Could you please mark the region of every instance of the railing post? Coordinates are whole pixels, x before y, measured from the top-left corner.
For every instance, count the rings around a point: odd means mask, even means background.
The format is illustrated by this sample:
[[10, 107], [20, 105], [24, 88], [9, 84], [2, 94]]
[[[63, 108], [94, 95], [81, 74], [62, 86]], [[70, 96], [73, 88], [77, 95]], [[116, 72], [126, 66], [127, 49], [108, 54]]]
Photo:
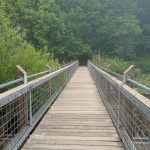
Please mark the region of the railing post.
[[101, 57], [99, 52], [98, 57], [98, 63], [100, 67], [100, 61]]
[[110, 91], [110, 84], [111, 83], [107, 82], [107, 93], [106, 97], [107, 103], [105, 104], [109, 105], [107, 104], [109, 100], [110, 95], [109, 97], [110, 93], [109, 95]]
[[61, 69], [61, 65], [59, 63], [58, 69]]
[[118, 119], [117, 120], [118, 130], [120, 130], [120, 113], [121, 105], [120, 107], [121, 103], [121, 95], [120, 86], [118, 89], [118, 115], [117, 113]]
[[48, 74], [51, 73], [52, 70], [50, 66], [48, 64], [46, 67], [46, 70], [48, 70]]
[[27, 74], [25, 70], [19, 65], [18, 66], [17, 64], [16, 69], [17, 78], [23, 78], [23, 83], [26, 84], [27, 82]]
[[[48, 85], [49, 91], [49, 99], [51, 96], [51, 79], [48, 84], [50, 85]], [[48, 65], [46, 66], [46, 70], [50, 71], [48, 73], [49, 75], [52, 71], [51, 67]]]
[[30, 127], [31, 127], [33, 123], [32, 110], [32, 94], [30, 89], [29, 94], [29, 119], [30, 117], [29, 123]]
[[129, 84], [127, 81], [127, 79], [133, 79], [134, 78], [135, 70], [135, 66], [133, 65], [131, 65], [128, 69], [124, 71], [123, 80], [123, 82], [131, 87], [132, 87], [132, 84]]

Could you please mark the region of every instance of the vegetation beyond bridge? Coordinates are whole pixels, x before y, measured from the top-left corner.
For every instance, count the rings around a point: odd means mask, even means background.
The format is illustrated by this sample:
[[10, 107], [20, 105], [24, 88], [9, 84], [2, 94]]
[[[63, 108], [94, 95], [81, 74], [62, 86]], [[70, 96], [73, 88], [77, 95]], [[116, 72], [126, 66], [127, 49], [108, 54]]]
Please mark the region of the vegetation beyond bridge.
[[[149, 75], [150, 71], [150, 19], [149, 14], [150, 0], [4, 0], [0, 0], [0, 76], [0, 84], [11, 80], [15, 79], [15, 71], [16, 65], [21, 65], [29, 74], [43, 70], [47, 64], [53, 68], [57, 67], [59, 63], [68, 62], [76, 59], [80, 60], [80, 64], [86, 64], [88, 59], [100, 53], [104, 56], [109, 58], [105, 61], [105, 65], [115, 71], [114, 69], [118, 68], [118, 73], [120, 72], [120, 68], [125, 68], [129, 64], [134, 64], [137, 66], [138, 80], [146, 84], [149, 83], [150, 79]], [[108, 61], [111, 56], [112, 60], [108, 62]], [[122, 59], [120, 64], [118, 59]]]

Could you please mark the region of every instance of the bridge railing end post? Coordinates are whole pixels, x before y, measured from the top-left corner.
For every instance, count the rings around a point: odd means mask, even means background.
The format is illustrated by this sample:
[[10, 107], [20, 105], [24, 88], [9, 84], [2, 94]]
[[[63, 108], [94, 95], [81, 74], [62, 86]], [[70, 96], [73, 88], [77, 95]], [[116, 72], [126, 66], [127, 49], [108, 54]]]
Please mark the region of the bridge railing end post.
[[27, 82], [27, 72], [19, 65], [17, 65], [16, 68], [16, 72], [17, 78], [23, 78], [23, 83], [26, 84]]
[[48, 65], [47, 64], [45, 69], [48, 70], [48, 74], [52, 72], [52, 70], [50, 66]]
[[123, 78], [123, 82], [131, 87], [133, 86], [126, 81], [129, 79], [133, 79], [135, 75], [135, 66], [133, 65], [131, 65], [128, 69], [124, 71]]

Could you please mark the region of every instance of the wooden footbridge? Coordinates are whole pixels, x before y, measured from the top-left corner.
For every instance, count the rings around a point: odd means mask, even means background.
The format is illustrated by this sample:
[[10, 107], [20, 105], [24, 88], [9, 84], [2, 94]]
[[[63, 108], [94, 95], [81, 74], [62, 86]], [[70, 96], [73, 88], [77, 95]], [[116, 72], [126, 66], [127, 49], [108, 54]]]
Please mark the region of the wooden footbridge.
[[33, 150], [37, 149], [42, 150], [121, 150], [125, 149], [138, 150], [150, 150], [150, 100], [126, 85], [121, 81], [113, 77], [90, 62], [88, 63], [88, 67], [78, 67], [78, 61], [71, 64], [37, 79], [26, 83], [6, 92], [0, 94], [0, 108], [1, 106], [0, 115], [0, 149], [6, 149], [10, 150], [12, 149]]

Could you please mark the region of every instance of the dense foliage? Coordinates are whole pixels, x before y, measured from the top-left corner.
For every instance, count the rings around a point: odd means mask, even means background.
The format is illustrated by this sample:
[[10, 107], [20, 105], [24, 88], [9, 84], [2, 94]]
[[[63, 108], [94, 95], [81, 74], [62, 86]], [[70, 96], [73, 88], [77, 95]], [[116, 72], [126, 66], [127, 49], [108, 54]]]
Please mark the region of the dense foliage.
[[53, 59], [52, 55], [45, 51], [38, 51], [31, 45], [26, 42], [23, 38], [19, 32], [20, 29], [19, 26], [12, 26], [14, 25], [11, 20], [11, 15], [8, 15], [8, 13], [5, 9], [9, 4], [3, 1], [0, 1], [1, 4], [0, 9], [0, 83], [2, 83], [7, 82], [11, 80], [16, 79], [16, 65], [20, 65], [26, 70], [28, 74], [33, 73], [39, 71], [43, 71], [47, 65], [51, 66], [53, 68], [57, 66], [58, 66], [58, 61]]
[[[0, 72], [0, 82], [5, 81], [5, 75], [12, 74], [16, 64], [20, 64], [25, 67], [26, 70], [30, 72], [42, 69], [44, 65], [48, 63], [50, 64], [57, 65], [57, 61], [55, 62], [52, 56], [60, 62], [73, 60], [75, 59], [79, 59], [81, 64], [86, 64], [86, 61], [94, 54], [101, 53], [109, 57], [113, 57], [121, 59], [125, 67], [119, 66], [121, 68], [125, 68], [127, 64], [123, 62], [123, 60], [131, 62], [136, 62], [137, 66], [142, 67], [143, 72], [149, 74], [149, 66], [148, 62], [150, 58], [150, 18], [149, 14], [150, 10], [150, 0], [4, 0], [0, 0], [0, 66], [0, 70], [5, 70]], [[141, 60], [141, 58], [146, 56], [147, 61], [143, 64], [146, 59]], [[118, 61], [117, 63], [115, 58], [114, 65], [117, 67]], [[30, 69], [29, 64], [32, 64]], [[13, 77], [8, 77], [9, 79]]]
[[98, 55], [93, 55], [92, 61], [96, 64], [108, 69], [121, 75], [123, 75], [124, 71], [131, 65], [134, 64], [135, 66], [135, 77], [134, 75], [135, 80], [149, 87], [150, 85], [150, 74], [149, 76], [150, 70], [150, 61], [149, 57], [145, 58], [141, 59], [143, 58], [138, 58], [134, 60], [130, 61], [124, 61], [124, 60], [117, 57], [108, 57], [107, 55], [103, 55], [97, 54]]
[[103, 67], [111, 70], [115, 72], [123, 75], [123, 72], [128, 68], [130, 64], [127, 62], [123, 60], [118, 58], [119, 57], [109, 57], [105, 55], [103, 55], [97, 54], [99, 55], [94, 55], [93, 57], [93, 61], [94, 63], [99, 65]]

